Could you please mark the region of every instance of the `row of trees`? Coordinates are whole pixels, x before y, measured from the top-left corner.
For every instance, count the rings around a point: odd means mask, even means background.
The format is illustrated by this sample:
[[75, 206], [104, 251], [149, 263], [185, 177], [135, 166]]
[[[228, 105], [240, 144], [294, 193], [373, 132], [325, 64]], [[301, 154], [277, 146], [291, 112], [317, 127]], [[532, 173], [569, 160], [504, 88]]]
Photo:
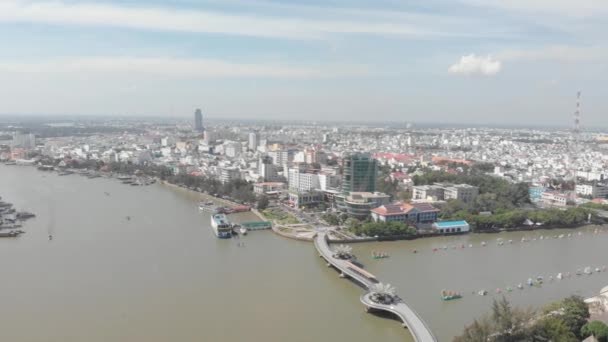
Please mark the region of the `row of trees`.
[[535, 223], [540, 223], [544, 226], [549, 227], [559, 226], [563, 227], [579, 225], [586, 223], [590, 213], [592, 216], [592, 222], [597, 223], [603, 223], [604, 220], [594, 215], [592, 209], [580, 208], [571, 208], [564, 210], [555, 209], [525, 210], [520, 209], [499, 211], [491, 215], [487, 216], [472, 213], [466, 210], [461, 210], [451, 215], [449, 218], [466, 220], [471, 225], [475, 231], [485, 231], [500, 228], [515, 228], [524, 226], [525, 221], [529, 220]]
[[504, 297], [500, 300], [494, 300], [490, 314], [485, 316], [466, 327], [462, 335], [455, 338], [455, 342], [478, 342], [495, 341], [499, 342], [522, 341], [554, 341], [571, 342], [580, 341], [592, 335], [602, 341], [606, 341], [607, 329], [606, 325], [598, 321], [587, 323], [589, 316], [588, 306], [581, 297], [572, 296], [551, 304], [539, 312], [514, 308], [510, 304]]
[[187, 174], [182, 174], [168, 177], [167, 180], [170, 183], [184, 186], [193, 189], [206, 192], [212, 195], [222, 197], [226, 196], [238, 201], [252, 203], [256, 200], [256, 196], [253, 190], [253, 184], [244, 180], [239, 179], [230, 181], [226, 183], [222, 183], [218, 180], [214, 178], [203, 176], [195, 176]]
[[416, 234], [416, 229], [407, 225], [403, 223], [397, 222], [365, 222], [357, 224], [353, 222], [354, 224], [349, 229], [355, 234], [361, 236], [366, 235], [364, 236], [376, 237], [374, 236], [382, 237], [403, 236], [407, 236]]
[[480, 167], [472, 166], [466, 173], [460, 174], [455, 174], [438, 171], [431, 171], [421, 175], [417, 175], [412, 178], [415, 185], [421, 185], [432, 184], [438, 182], [463, 183], [479, 187], [479, 194], [474, 201], [463, 208], [473, 213], [478, 213], [484, 211], [494, 211], [502, 209], [512, 209], [524, 206], [530, 203], [527, 183], [512, 183], [502, 178], [484, 174], [485, 167]]

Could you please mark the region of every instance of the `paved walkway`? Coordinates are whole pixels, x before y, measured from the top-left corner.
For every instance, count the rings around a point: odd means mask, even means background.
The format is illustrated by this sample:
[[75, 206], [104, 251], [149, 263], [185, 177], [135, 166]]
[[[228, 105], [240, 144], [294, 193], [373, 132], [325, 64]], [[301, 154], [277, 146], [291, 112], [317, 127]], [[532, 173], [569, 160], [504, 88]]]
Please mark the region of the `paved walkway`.
[[343, 260], [334, 258], [333, 253], [329, 247], [325, 232], [319, 232], [314, 240], [315, 247], [319, 253], [327, 262], [340, 271], [343, 275], [347, 276], [365, 288], [368, 292], [361, 297], [361, 302], [369, 308], [391, 312], [399, 317], [411, 333], [415, 341], [420, 342], [436, 342], [437, 340], [430, 329], [418, 314], [401, 299], [397, 297], [397, 301], [391, 305], [386, 305], [375, 303], [370, 299], [371, 293], [369, 289], [372, 285], [378, 282], [375, 278], [370, 278], [349, 267], [347, 262]]

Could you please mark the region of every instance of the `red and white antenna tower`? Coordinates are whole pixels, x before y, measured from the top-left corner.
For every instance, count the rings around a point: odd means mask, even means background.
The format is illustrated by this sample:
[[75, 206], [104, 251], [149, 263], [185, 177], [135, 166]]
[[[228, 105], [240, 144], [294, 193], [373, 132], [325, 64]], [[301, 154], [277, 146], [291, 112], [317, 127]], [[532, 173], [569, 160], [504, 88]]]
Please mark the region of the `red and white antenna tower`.
[[578, 91], [577, 96], [576, 106], [576, 110], [574, 114], [574, 127], [573, 131], [575, 139], [578, 142], [580, 134], [580, 119], [581, 113], [580, 109], [581, 91]]

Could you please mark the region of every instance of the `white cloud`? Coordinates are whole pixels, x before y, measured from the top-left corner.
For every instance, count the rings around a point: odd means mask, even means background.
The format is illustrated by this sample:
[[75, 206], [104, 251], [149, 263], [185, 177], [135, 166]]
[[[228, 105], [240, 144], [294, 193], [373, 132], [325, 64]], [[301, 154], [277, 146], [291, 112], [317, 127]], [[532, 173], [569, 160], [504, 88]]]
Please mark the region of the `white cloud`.
[[81, 57], [79, 58], [64, 58], [30, 62], [14, 61], [0, 61], [0, 73], [64, 74], [81, 75], [108, 75], [115, 74], [164, 76], [162, 77], [181, 78], [275, 78], [306, 79], [364, 75], [368, 73], [367, 67], [356, 65], [349, 65], [295, 66], [279, 64], [236, 63], [228, 61], [211, 59], [165, 58], [113, 57]]
[[471, 55], [462, 56], [458, 62], [449, 67], [448, 72], [453, 74], [474, 75], [478, 75], [491, 76], [497, 74], [501, 69], [501, 62], [492, 58], [491, 56], [477, 56], [474, 54], [469, 54]]
[[[78, 3], [59, 1], [42, 1], [0, 0], [0, 22], [16, 22], [41, 23], [59, 25], [75, 25], [117, 27], [150, 30], [204, 33], [216, 33], [262, 37], [302, 39], [320, 39], [329, 34], [359, 34], [392, 35], [417, 38], [430, 37], [478, 36], [477, 31], [467, 26], [468, 32], [460, 32], [463, 21], [451, 21], [443, 17], [428, 15], [414, 15], [405, 21], [397, 17], [388, 19], [385, 15], [362, 14], [350, 16], [346, 19], [338, 15], [335, 19], [316, 19], [295, 17], [299, 12], [288, 12], [284, 15], [262, 16], [255, 14], [235, 14], [198, 10], [178, 9], [163, 7], [138, 7], [110, 4]], [[428, 22], [436, 22], [430, 26]], [[497, 34], [505, 34], [499, 30]]]

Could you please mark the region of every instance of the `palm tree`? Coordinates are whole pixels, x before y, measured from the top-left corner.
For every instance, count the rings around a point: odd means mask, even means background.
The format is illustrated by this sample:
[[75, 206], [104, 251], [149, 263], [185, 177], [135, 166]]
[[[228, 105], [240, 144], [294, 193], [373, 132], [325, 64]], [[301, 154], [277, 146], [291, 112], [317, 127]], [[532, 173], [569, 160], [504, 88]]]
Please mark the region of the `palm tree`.
[[353, 248], [347, 245], [340, 245], [335, 248], [335, 251], [333, 255], [334, 258], [345, 260], [349, 260], [353, 258], [352, 249]]
[[378, 284], [373, 284], [370, 288], [371, 295], [370, 298], [373, 301], [380, 304], [388, 305], [394, 303], [396, 299], [396, 291], [394, 287], [390, 284], [376, 283]]

